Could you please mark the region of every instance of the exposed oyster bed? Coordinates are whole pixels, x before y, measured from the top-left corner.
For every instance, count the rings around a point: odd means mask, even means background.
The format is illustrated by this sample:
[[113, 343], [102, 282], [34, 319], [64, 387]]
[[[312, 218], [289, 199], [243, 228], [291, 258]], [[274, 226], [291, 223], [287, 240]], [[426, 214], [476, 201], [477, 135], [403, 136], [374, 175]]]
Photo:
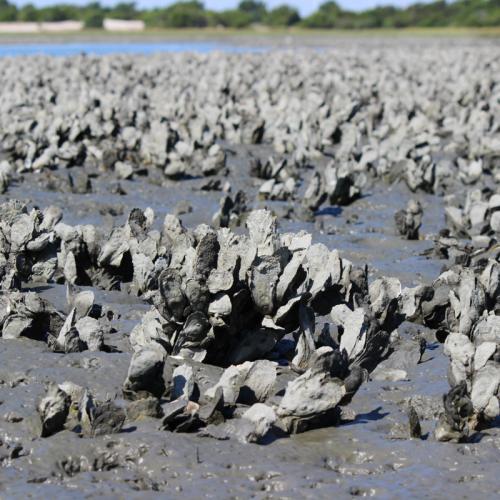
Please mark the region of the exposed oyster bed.
[[498, 490], [500, 345], [500, 49], [494, 42], [426, 43], [417, 51], [411, 42], [398, 41], [398, 48], [355, 43], [340, 50], [228, 54], [1, 59], [0, 266], [0, 491], [4, 497], [101, 495], [109, 498], [149, 494], [228, 497], [441, 496], [491, 497]]

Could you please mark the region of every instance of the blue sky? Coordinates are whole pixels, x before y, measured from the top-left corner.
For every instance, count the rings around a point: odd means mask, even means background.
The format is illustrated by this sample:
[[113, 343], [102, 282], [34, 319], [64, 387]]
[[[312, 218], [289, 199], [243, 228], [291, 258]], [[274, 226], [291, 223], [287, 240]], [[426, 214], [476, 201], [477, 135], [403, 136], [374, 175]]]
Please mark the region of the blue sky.
[[[417, 0], [337, 0], [340, 5], [351, 10], [360, 10], [378, 5], [389, 5], [404, 6], [415, 2]], [[302, 15], [307, 15], [314, 11], [325, 0], [267, 0], [267, 5], [271, 8], [284, 3], [295, 6], [300, 11]], [[38, 6], [48, 5], [58, 3], [86, 4], [91, 0], [31, 0], [31, 2], [27, 0], [15, 0], [15, 4], [22, 5], [27, 3], [32, 3]], [[235, 7], [240, 0], [204, 0], [204, 4], [208, 8], [217, 10]], [[176, 2], [173, 0], [136, 0], [136, 4], [142, 8], [164, 6]], [[112, 5], [117, 3], [117, 0], [101, 0], [101, 4], [106, 5]]]

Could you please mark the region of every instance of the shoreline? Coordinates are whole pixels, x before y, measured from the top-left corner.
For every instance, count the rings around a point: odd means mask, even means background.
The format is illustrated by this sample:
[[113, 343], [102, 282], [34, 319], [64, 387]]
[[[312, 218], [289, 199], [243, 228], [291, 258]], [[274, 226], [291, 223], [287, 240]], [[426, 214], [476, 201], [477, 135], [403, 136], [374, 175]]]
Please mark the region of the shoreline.
[[293, 28], [289, 29], [244, 29], [240, 30], [232, 29], [216, 29], [212, 28], [204, 29], [149, 29], [142, 32], [109, 32], [102, 30], [86, 30], [77, 32], [43, 33], [0, 33], [0, 44], [45, 43], [66, 43], [89, 42], [101, 43], [112, 42], [152, 42], [203, 42], [227, 42], [238, 45], [280, 43], [292, 44], [296, 41], [306, 45], [323, 44], [330, 44], [341, 40], [364, 39], [368, 40], [375, 39], [389, 40], [413, 38], [418, 40], [443, 39], [500, 39], [500, 27], [484, 28], [454, 28], [415, 28], [393, 29], [339, 30], [318, 30]]

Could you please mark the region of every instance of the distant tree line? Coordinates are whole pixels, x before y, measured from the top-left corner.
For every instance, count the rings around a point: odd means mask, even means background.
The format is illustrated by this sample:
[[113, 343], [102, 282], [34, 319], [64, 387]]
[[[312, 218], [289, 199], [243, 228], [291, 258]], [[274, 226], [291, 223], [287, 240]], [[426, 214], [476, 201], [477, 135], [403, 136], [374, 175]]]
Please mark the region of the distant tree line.
[[326, 1], [310, 16], [302, 18], [296, 9], [285, 4], [281, 6], [268, 10], [264, 2], [252, 0], [242, 0], [235, 9], [220, 11], [206, 10], [202, 2], [195, 0], [178, 2], [164, 8], [139, 10], [134, 2], [121, 2], [112, 7], [104, 7], [98, 2], [92, 2], [82, 7], [63, 3], [45, 7], [38, 8], [30, 3], [18, 8], [7, 0], [0, 0], [0, 22], [22, 21], [26, 22], [49, 21], [82, 20], [88, 28], [102, 28], [103, 18], [132, 19], [143, 19], [148, 27], [160, 28], [216, 27], [243, 28], [258, 24], [273, 27], [301, 26], [306, 28], [345, 29], [466, 26], [470, 27], [493, 26], [500, 26], [500, 0], [461, 0], [451, 1], [439, 0], [429, 3], [416, 3], [406, 8], [387, 7], [378, 7], [359, 12], [355, 12], [343, 9], [334, 1]]

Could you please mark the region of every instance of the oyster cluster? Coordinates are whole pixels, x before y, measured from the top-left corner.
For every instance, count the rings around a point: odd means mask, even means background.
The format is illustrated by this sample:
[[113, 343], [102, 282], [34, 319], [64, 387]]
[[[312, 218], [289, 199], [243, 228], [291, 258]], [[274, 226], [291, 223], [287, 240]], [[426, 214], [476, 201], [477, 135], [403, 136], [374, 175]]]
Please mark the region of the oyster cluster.
[[500, 265], [498, 261], [491, 260], [475, 268], [451, 269], [442, 274], [433, 285], [436, 297], [440, 296], [440, 305], [436, 310], [441, 312], [430, 319], [433, 326], [439, 328], [438, 333], [444, 341], [444, 353], [451, 359], [447, 377], [452, 390], [444, 397], [444, 413], [440, 418], [436, 431], [436, 438], [440, 440], [462, 440], [470, 436], [475, 430], [480, 429], [497, 418], [500, 414], [499, 400], [500, 390], [499, 326], [500, 310]]
[[493, 238], [496, 242], [500, 236], [500, 196], [498, 189], [494, 190], [484, 187], [467, 191], [463, 206], [459, 206], [451, 205], [446, 207], [445, 212], [448, 226], [453, 235], [472, 239], [477, 246], [489, 246]]
[[[308, 233], [277, 233], [275, 219], [269, 211], [259, 210], [250, 212], [246, 221], [249, 235], [237, 235], [226, 229], [215, 231], [202, 225], [189, 232], [167, 216], [163, 231], [175, 228], [176, 233], [168, 233], [174, 243], [168, 266], [157, 276], [158, 290], [148, 294], [154, 305], [130, 335], [134, 353], [123, 389], [129, 398], [160, 396], [166, 392], [190, 406], [183, 409], [194, 421], [190, 429], [202, 425], [195, 417], [207, 404], [226, 410], [236, 403], [259, 402], [259, 412], [274, 413], [273, 424], [279, 421], [283, 431], [294, 432], [333, 421], [340, 402], [347, 403], [367, 376], [390, 351], [390, 335], [405, 318], [400, 310], [403, 294], [399, 281], [377, 280], [369, 285], [366, 273], [321, 244], [313, 244]], [[225, 368], [207, 387], [206, 376], [200, 363]], [[330, 324], [318, 325], [318, 318], [330, 315]], [[165, 366], [177, 365], [169, 376], [165, 377]], [[157, 384], [163, 372], [163, 384]]]
[[[111, 283], [150, 302], [151, 308], [129, 335], [133, 355], [123, 389], [125, 397], [135, 402], [152, 398], [171, 398], [174, 415], [167, 415], [168, 429], [195, 430], [209, 425], [216, 409], [222, 423], [236, 403], [259, 405], [243, 419], [258, 419], [263, 411], [271, 423], [251, 432], [252, 440], [265, 435], [272, 423], [288, 433], [337, 422], [341, 404], [346, 404], [377, 364], [391, 352], [390, 335], [406, 317], [402, 309], [405, 302], [415, 302], [414, 295], [396, 280], [379, 279], [369, 284], [367, 273], [322, 244], [313, 244], [310, 233], [278, 233], [276, 219], [269, 210], [251, 210], [246, 219], [248, 234], [235, 234], [230, 228], [213, 229], [205, 224], [188, 231], [176, 216], [166, 215], [161, 232], [151, 229], [155, 213], [133, 208], [124, 226], [115, 228], [109, 235], [100, 235], [97, 227], [65, 225], [54, 207], [28, 212], [22, 203], [10, 202], [0, 207], [3, 212], [13, 211], [10, 223], [4, 222], [4, 233], [18, 237], [11, 242], [5, 262], [14, 262], [13, 270], [25, 281], [40, 278], [40, 273], [26, 272], [28, 261], [33, 269], [52, 263], [45, 280], [66, 283], [68, 313], [60, 312], [34, 292], [24, 292], [7, 288], [2, 298], [2, 338], [11, 339], [26, 336], [44, 341], [53, 352], [67, 353], [110, 349], [103, 342], [108, 323], [91, 290], [77, 291], [78, 285], [106, 287]], [[319, 319], [329, 314], [330, 322], [320, 326]], [[203, 366], [208, 366], [212, 377], [207, 378]], [[51, 397], [57, 399], [63, 389], [58, 389]], [[47, 241], [45, 248], [32, 242]], [[191, 424], [183, 422], [187, 411]], [[204, 411], [211, 417], [203, 420]]]

